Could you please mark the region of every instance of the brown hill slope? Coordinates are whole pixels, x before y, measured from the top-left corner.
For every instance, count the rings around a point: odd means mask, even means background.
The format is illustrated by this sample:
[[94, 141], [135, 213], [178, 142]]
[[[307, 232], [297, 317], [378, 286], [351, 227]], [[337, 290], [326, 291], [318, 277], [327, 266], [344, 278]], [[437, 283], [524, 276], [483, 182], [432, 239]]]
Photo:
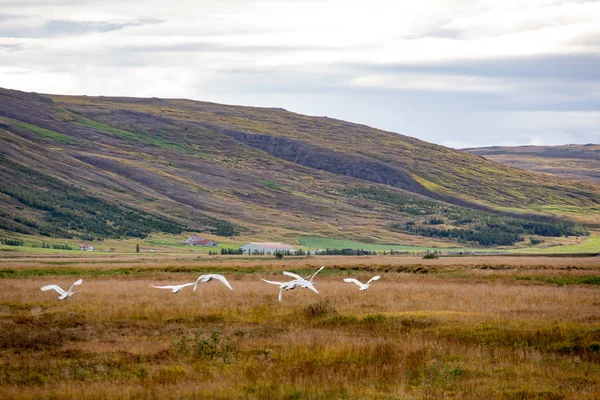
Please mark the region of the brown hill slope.
[[467, 152], [485, 157], [487, 159], [525, 170], [549, 173], [566, 179], [587, 181], [600, 185], [600, 145], [593, 144], [581, 145], [572, 144], [561, 146], [519, 146], [503, 147], [499, 146], [463, 149]]
[[[475, 156], [401, 135], [332, 119], [299, 115], [284, 110], [221, 105], [187, 100], [176, 100], [40, 95], [0, 89], [0, 139], [2, 158], [2, 184], [7, 188], [0, 202], [0, 212], [12, 217], [19, 205], [14, 194], [22, 187], [22, 198], [57, 192], [79, 191], [93, 197], [82, 199], [82, 205], [96, 199], [165, 218], [200, 230], [218, 225], [220, 220], [233, 221], [265, 236], [294, 237], [311, 234], [367, 240], [407, 241], [407, 235], [384, 229], [389, 223], [406, 221], [408, 215], [397, 207], [397, 201], [385, 202], [362, 198], [349, 192], [351, 188], [377, 187], [394, 196], [406, 196], [406, 191], [453, 203], [523, 213], [551, 210], [589, 216], [598, 212], [600, 186], [568, 181], [547, 175], [522, 171]], [[34, 221], [40, 220], [42, 207], [21, 216]], [[407, 202], [418, 205], [420, 197], [412, 196]]]

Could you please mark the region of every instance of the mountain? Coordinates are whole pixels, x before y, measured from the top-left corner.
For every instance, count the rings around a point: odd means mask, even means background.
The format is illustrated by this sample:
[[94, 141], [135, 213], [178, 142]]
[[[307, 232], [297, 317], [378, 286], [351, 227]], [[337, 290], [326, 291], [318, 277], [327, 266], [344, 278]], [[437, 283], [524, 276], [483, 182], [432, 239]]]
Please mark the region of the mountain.
[[[179, 99], [100, 97], [43, 95], [0, 88], [0, 230], [60, 237], [71, 235], [85, 237], [143, 236], [155, 230], [177, 233], [183, 231], [209, 231], [227, 235], [243, 233], [257, 237], [293, 240], [309, 235], [371, 241], [415, 243], [422, 240], [414, 234], [439, 237], [430, 225], [442, 225], [450, 238], [462, 237], [452, 230], [461, 225], [463, 232], [485, 220], [491, 230], [499, 226], [489, 218], [517, 218], [521, 230], [532, 217], [541, 224], [555, 223], [558, 216], [568, 216], [582, 223], [593, 221], [600, 211], [600, 186], [517, 169], [474, 155], [394, 133], [324, 117], [303, 116], [282, 109], [233, 106]], [[546, 232], [548, 226], [538, 227], [527, 232]]]
[[469, 153], [485, 157], [487, 159], [525, 170], [548, 173], [567, 179], [588, 181], [600, 185], [600, 144], [591, 144], [579, 145], [571, 144], [560, 146], [518, 146], [502, 147], [498, 146], [463, 149]]

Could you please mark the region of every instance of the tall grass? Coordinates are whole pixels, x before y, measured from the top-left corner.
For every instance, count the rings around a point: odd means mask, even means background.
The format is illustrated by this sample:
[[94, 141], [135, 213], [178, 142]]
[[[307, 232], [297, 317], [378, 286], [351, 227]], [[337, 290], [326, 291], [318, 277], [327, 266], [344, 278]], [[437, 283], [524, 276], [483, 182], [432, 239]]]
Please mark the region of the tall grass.
[[[595, 399], [600, 393], [600, 329], [599, 316], [600, 292], [592, 285], [559, 286], [551, 282], [515, 279], [519, 276], [564, 276], [565, 270], [550, 265], [527, 267], [527, 259], [521, 257], [522, 267], [514, 265], [507, 269], [470, 269], [468, 265], [450, 267], [455, 272], [430, 274], [387, 272], [364, 293], [341, 279], [349, 273], [361, 278], [370, 276], [375, 265], [358, 269], [328, 268], [315, 278], [320, 294], [300, 289], [285, 293], [281, 304], [277, 300], [277, 288], [258, 279], [281, 279], [282, 268], [304, 273], [311, 268], [274, 262], [250, 273], [232, 273], [243, 269], [243, 265], [221, 266], [235, 290], [230, 291], [218, 282], [201, 285], [195, 294], [189, 287], [177, 294], [152, 288], [151, 284], [181, 283], [194, 280], [198, 273], [191, 268], [132, 270], [129, 275], [88, 275], [80, 289], [70, 300], [58, 301], [55, 294], [38, 290], [44, 283], [71, 284], [74, 277], [60, 276], [63, 269], [85, 274], [82, 268], [67, 266], [48, 269], [48, 275], [0, 279], [0, 393], [2, 398], [46, 398], [72, 396], [78, 398], [296, 398], [300, 399], [463, 398], [572, 398]], [[574, 276], [596, 276], [599, 267], [591, 265], [587, 271], [569, 271]], [[106, 266], [106, 271], [123, 269]]]

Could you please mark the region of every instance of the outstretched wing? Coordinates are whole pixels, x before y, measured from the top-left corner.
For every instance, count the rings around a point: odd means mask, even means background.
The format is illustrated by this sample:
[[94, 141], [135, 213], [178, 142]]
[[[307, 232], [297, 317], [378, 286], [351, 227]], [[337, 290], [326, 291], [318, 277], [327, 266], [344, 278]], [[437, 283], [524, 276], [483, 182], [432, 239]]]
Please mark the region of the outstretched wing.
[[294, 273], [286, 271], [283, 271], [283, 274], [287, 276], [292, 277], [295, 279], [302, 281], [305, 280], [305, 279], [298, 275]]
[[313, 284], [307, 281], [308, 282], [302, 285], [304, 286], [302, 287], [307, 288], [311, 290], [318, 294], [319, 293], [316, 288], [312, 285]]
[[205, 283], [211, 280], [211, 279], [215, 279], [219, 280], [224, 284], [231, 290], [233, 290], [231, 286], [227, 280], [223, 275], [215, 274], [205, 274], [207, 275], [203, 275], [199, 276], [194, 285], [194, 287], [193, 291], [196, 292], [198, 283]]
[[223, 275], [215, 274], [209, 274], [210, 278], [219, 280], [220, 281], [231, 290], [233, 290], [233, 289], [230, 284], [227, 280]]
[[57, 285], [46, 285], [41, 288], [42, 291], [54, 290], [60, 294], [60, 295], [64, 295], [66, 293], [62, 288]]
[[162, 289], [168, 289], [173, 290], [179, 287], [179, 286], [172, 285], [164, 286], [158, 286], [152, 285], [152, 287]]
[[308, 278], [306, 279], [308, 280], [312, 283], [314, 279], [314, 278], [319, 272], [325, 268], [325, 266], [323, 266], [318, 269], [320, 270], [318, 270], [312, 275]]
[[344, 282], [350, 283], [354, 283], [359, 286], [362, 287], [362, 283], [357, 280], [358, 279], [350, 278], [346, 278], [345, 277]]
[[80, 279], [78, 280], [72, 284], [73, 285], [69, 288], [68, 293], [72, 293], [74, 287], [78, 285], [80, 285], [84, 282], [82, 281], [84, 280]]
[[379, 280], [380, 278], [380, 276], [374, 276], [374, 277], [370, 279], [367, 283], [368, 286], [372, 281], [374, 281]]
[[281, 286], [282, 284], [283, 286], [283, 282], [279, 282], [266, 280], [261, 278], [261, 280], [262, 280], [267, 283]]

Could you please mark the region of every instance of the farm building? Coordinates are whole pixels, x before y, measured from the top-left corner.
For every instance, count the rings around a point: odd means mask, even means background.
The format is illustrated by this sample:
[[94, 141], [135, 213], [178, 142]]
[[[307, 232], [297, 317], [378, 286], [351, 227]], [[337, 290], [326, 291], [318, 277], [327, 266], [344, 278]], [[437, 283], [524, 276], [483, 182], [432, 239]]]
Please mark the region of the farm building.
[[95, 247], [89, 244], [85, 244], [83, 243], [79, 245], [80, 250], [85, 251], [93, 251]]
[[217, 246], [217, 243], [211, 240], [203, 239], [202, 237], [198, 236], [190, 236], [186, 241], [181, 244], [193, 246], [204, 246], [213, 247]]
[[260, 253], [271, 254], [278, 252], [294, 251], [293, 247], [289, 245], [281, 243], [268, 242], [264, 243], [258, 243], [252, 242], [240, 247], [239, 249], [243, 250], [243, 252], [248, 254], [256, 252]]

